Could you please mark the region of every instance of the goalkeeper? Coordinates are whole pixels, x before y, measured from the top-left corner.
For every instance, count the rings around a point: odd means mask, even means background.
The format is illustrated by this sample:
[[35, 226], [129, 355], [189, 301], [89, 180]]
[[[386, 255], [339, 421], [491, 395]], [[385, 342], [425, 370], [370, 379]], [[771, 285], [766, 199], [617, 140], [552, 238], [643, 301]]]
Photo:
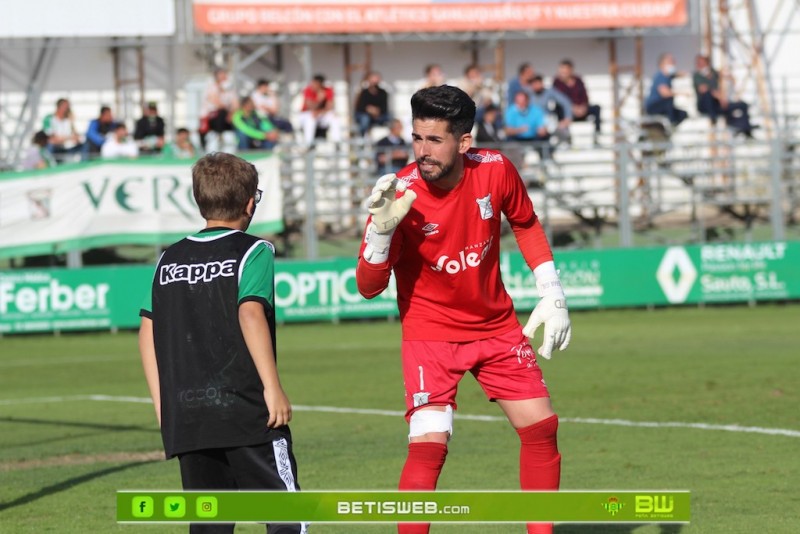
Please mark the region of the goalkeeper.
[[[468, 95], [456, 87], [442, 86], [419, 90], [411, 99], [415, 161], [396, 174], [380, 177], [367, 202], [370, 213], [357, 267], [357, 284], [363, 297], [374, 298], [387, 287], [392, 269], [396, 276], [398, 305], [402, 324], [402, 362], [409, 433], [408, 455], [398, 483], [401, 490], [434, 490], [447, 454], [447, 444], [453, 432], [457, 385], [467, 370], [473, 374], [490, 400], [498, 404], [520, 437], [520, 483], [523, 490], [555, 490], [559, 488], [561, 458], [556, 444], [558, 421], [529, 340], [543, 324], [544, 336], [538, 355], [549, 360], [554, 349], [565, 350], [570, 342], [571, 328], [566, 303], [549, 245], [519, 174], [507, 158], [497, 151], [471, 148], [475, 106]], [[501, 213], [507, 217], [525, 260], [534, 273], [540, 301], [522, 329], [500, 276], [499, 256]], [[428, 524], [400, 524], [399, 534], [428, 533]], [[528, 524], [527, 533], [552, 533], [552, 524]]]

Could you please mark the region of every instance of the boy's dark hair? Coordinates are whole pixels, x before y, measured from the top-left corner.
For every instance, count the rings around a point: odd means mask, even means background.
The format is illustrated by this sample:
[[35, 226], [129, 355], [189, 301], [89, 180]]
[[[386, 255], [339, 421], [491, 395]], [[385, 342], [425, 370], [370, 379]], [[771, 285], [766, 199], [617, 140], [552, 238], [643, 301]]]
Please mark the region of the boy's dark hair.
[[234, 155], [220, 152], [216, 152], [205, 155], [192, 166], [193, 193], [200, 212], [203, 218], [207, 220], [211, 219], [228, 221], [237, 220], [244, 214], [248, 201], [256, 195], [258, 183], [258, 172], [254, 165]]
[[425, 119], [441, 120], [448, 122], [448, 131], [457, 137], [468, 133], [473, 129], [476, 111], [475, 103], [464, 91], [454, 86], [442, 85], [442, 86], [420, 89], [411, 97], [412, 120]]

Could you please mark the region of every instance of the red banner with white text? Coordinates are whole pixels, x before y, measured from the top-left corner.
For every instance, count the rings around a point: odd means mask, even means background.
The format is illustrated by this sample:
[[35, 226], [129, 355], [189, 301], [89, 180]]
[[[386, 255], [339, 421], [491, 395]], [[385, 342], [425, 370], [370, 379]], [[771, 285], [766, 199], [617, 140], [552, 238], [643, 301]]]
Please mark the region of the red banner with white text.
[[687, 0], [431, 0], [293, 0], [193, 0], [194, 19], [197, 30], [208, 33], [256, 34], [321, 33], [368, 33], [531, 30], [581, 30], [632, 27], [683, 26], [688, 22]]

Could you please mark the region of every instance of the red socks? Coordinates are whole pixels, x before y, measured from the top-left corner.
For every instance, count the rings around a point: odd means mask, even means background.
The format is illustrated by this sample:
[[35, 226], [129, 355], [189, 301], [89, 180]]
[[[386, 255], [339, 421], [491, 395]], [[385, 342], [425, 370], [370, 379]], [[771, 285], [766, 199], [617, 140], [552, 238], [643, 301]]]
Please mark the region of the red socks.
[[[558, 451], [557, 440], [558, 416], [554, 415], [535, 424], [516, 430], [521, 439], [520, 460], [520, 482], [522, 490], [555, 490], [559, 489], [561, 456]], [[552, 524], [532, 523], [527, 525], [527, 534], [550, 534], [554, 531]]]
[[[533, 425], [524, 428], [516, 429], [521, 441], [520, 458], [520, 482], [522, 490], [555, 490], [559, 489], [561, 457], [557, 447], [558, 416], [554, 415]], [[409, 443], [407, 459], [400, 478], [399, 490], [434, 490], [446, 458], [448, 447], [444, 444], [429, 442]], [[398, 534], [429, 534], [430, 524], [398, 524]], [[527, 525], [527, 534], [552, 534], [553, 524], [532, 523]]]
[[[417, 442], [409, 444], [407, 459], [401, 474], [399, 485], [399, 490], [434, 490], [446, 458], [447, 452], [447, 445], [433, 442]], [[398, 524], [398, 534], [428, 534], [430, 526], [429, 524]]]

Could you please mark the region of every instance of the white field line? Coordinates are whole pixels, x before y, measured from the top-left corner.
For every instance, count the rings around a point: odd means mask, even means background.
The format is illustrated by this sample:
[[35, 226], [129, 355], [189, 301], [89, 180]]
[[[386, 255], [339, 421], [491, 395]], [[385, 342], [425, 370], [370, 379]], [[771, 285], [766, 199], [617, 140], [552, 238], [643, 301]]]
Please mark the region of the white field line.
[[[620, 419], [580, 418], [564, 417], [559, 417], [559, 422], [585, 424], [594, 424], [646, 428], [678, 428], [772, 435], [800, 438], [800, 430], [746, 426], [731, 424], [727, 425], [703, 423], [674, 422], [635, 421]], [[80, 401], [136, 403], [147, 404], [152, 403], [151, 399], [146, 397], [118, 396], [102, 395], [96, 394], [12, 399], [0, 399], [0, 406]], [[406, 413], [402, 411], [374, 409], [321, 406], [293, 405], [293, 410], [299, 412], [314, 412], [402, 417]], [[465, 414], [456, 413], [455, 418], [461, 420], [497, 422], [504, 422], [507, 418], [500, 416]]]
[[122, 361], [130, 358], [128, 356], [116, 355], [96, 355], [94, 356], [78, 356], [70, 358], [64, 358], [55, 360], [51, 359], [32, 359], [0, 360], [0, 368], [28, 367], [33, 366], [47, 366], [75, 364], [88, 363], [96, 363]]

